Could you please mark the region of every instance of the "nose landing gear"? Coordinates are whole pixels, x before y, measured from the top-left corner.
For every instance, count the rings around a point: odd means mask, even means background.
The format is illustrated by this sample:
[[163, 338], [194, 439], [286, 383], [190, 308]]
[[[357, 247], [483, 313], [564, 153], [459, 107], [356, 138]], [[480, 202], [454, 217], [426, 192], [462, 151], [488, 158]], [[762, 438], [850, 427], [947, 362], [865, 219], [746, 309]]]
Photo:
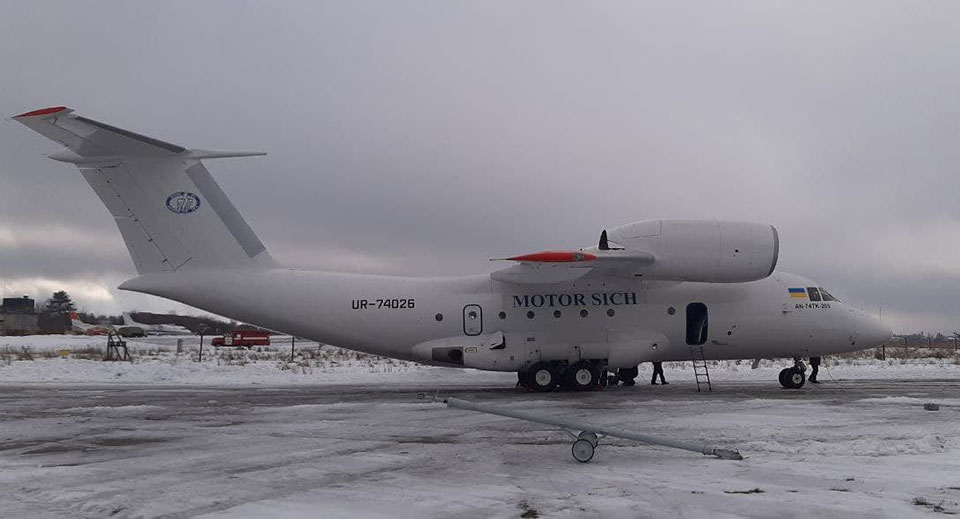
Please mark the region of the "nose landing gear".
[[792, 367], [783, 369], [779, 375], [779, 381], [782, 386], [787, 389], [799, 389], [805, 384], [806, 380], [806, 374], [805, 376], [806, 367], [799, 358], [795, 358], [795, 365]]

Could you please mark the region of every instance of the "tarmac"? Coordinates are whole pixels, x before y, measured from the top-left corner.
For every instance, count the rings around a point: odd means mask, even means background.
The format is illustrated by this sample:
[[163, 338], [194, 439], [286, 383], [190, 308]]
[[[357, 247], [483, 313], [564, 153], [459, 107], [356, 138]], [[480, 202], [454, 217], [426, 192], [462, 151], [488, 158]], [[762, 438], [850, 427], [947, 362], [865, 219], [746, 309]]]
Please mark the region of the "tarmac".
[[[960, 511], [960, 443], [960, 385], [956, 380], [834, 380], [787, 391], [773, 381], [725, 382], [702, 394], [689, 381], [660, 386], [617, 387], [589, 393], [523, 393], [497, 382], [472, 386], [415, 384], [223, 387], [124, 385], [94, 386], [0, 385], [0, 509], [9, 517], [255, 517], [267, 512], [276, 517], [440, 517], [468, 515], [515, 517], [532, 508], [542, 516], [599, 516], [626, 511], [636, 517], [716, 517], [718, 511], [737, 517], [903, 517], [933, 510], [913, 502], [919, 497], [947, 511]], [[734, 462], [612, 438], [603, 438], [593, 461], [583, 465], [571, 459], [569, 438], [555, 428], [495, 416], [448, 409], [434, 400], [450, 396], [509, 408], [740, 449], [746, 460]], [[926, 402], [941, 403], [940, 412], [923, 411]]]

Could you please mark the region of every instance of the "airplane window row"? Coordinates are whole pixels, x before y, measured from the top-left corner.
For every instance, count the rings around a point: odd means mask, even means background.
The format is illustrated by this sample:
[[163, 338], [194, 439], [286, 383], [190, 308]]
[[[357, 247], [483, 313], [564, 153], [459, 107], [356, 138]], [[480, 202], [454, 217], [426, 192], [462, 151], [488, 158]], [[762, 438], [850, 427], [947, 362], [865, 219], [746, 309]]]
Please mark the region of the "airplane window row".
[[[812, 287], [808, 287], [807, 290], [811, 301], [839, 301], [822, 288]], [[579, 311], [580, 318], [584, 318], [588, 317], [589, 313], [585, 308]], [[606, 312], [607, 317], [615, 317], [615, 310], [610, 307]], [[563, 313], [559, 310], [553, 310], [553, 318], [560, 318]], [[443, 321], [444, 317], [442, 313], [438, 313], [434, 316], [437, 322]], [[497, 316], [502, 320], [507, 318], [507, 313], [501, 310]], [[529, 319], [533, 319], [536, 315], [534, 311], [527, 311], [526, 316]], [[669, 307], [667, 311], [668, 315], [674, 315], [676, 311], [674, 307]], [[470, 319], [477, 319], [477, 313], [471, 312]]]
[[[579, 313], [581, 318], [586, 318], [589, 314], [588, 310], [582, 308]], [[562, 316], [562, 312], [559, 310], [554, 310], [552, 314], [554, 318], [559, 318]], [[531, 310], [532, 311], [527, 311], [526, 316], [528, 319], [532, 319], [536, 316], [535, 312]], [[611, 308], [606, 311], [606, 316], [613, 317], [615, 314], [615, 310]], [[499, 315], [500, 319], [505, 319], [507, 315], [505, 312], [500, 312]]]
[[[587, 309], [581, 309], [579, 312], [580, 317], [584, 318], [588, 317], [589, 313]], [[615, 317], [615, 309], [609, 308], [606, 312], [607, 317]], [[553, 310], [553, 318], [560, 318], [563, 313], [559, 310]], [[535, 312], [531, 310], [532, 311], [527, 311], [526, 316], [528, 319], [532, 319], [536, 316]], [[439, 322], [443, 321], [444, 317], [442, 313], [437, 313], [435, 316], [435, 320]], [[505, 311], [500, 311], [497, 316], [501, 319], [506, 319], [507, 315]], [[477, 316], [476, 312], [471, 312], [469, 316], [470, 318], [475, 320]]]

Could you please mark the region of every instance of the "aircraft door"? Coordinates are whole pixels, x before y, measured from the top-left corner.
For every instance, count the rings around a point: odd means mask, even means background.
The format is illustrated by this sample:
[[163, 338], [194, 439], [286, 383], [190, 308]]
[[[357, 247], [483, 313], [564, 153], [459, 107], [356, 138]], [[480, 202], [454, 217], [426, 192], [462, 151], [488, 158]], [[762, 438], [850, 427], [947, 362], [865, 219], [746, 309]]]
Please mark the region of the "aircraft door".
[[483, 331], [482, 314], [482, 309], [479, 305], [473, 304], [465, 306], [463, 310], [463, 330], [465, 335], [472, 336], [480, 335]]
[[689, 345], [702, 345], [706, 343], [708, 335], [708, 313], [707, 306], [699, 302], [688, 304], [686, 308], [686, 343]]

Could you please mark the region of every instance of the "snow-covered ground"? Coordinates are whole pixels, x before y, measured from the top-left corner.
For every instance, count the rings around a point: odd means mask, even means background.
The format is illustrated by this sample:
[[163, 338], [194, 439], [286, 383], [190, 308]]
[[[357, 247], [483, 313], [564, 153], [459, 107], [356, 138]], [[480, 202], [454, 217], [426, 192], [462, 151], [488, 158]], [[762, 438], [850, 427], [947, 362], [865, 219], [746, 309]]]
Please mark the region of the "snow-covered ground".
[[[100, 362], [107, 340], [101, 337], [51, 335], [22, 337], [0, 337], [0, 384], [17, 383], [126, 384], [276, 385], [380, 383], [388, 373], [391, 381], [413, 383], [429, 381], [469, 384], [471, 380], [500, 381], [506, 387], [516, 382], [515, 374], [484, 373], [468, 370], [429, 367], [410, 362], [382, 358], [303, 341], [296, 341], [294, 359], [290, 360], [290, 339], [273, 339], [273, 346], [262, 351], [251, 351], [209, 347], [209, 337], [205, 339], [203, 362], [199, 362], [199, 337], [154, 337], [127, 340], [133, 362]], [[821, 368], [821, 380], [839, 382], [862, 379], [910, 379], [951, 378], [960, 380], [960, 365], [952, 358], [876, 359], [871, 358], [841, 359], [827, 358]], [[778, 372], [792, 363], [786, 360], [764, 360], [757, 369], [751, 369], [751, 361], [729, 361], [709, 362], [712, 381], [776, 381]], [[689, 362], [664, 363], [667, 380], [690, 380], [693, 375]], [[638, 380], [643, 381], [652, 374], [650, 366], [644, 363]], [[176, 355], [176, 341], [183, 338], [183, 354]]]
[[[132, 363], [106, 363], [77, 357], [49, 358], [39, 353], [65, 349], [52, 339], [4, 339], [15, 352], [37, 341], [35, 360], [17, 360], [9, 352], [0, 364], [0, 517], [205, 517], [210, 518], [351, 517], [917, 517], [960, 512], [960, 370], [950, 359], [914, 359], [905, 363], [867, 359], [831, 361], [820, 371], [823, 384], [792, 391], [781, 389], [775, 379], [781, 362], [768, 362], [752, 371], [749, 362], [712, 364], [713, 393], [697, 393], [690, 368], [679, 363], [666, 365], [669, 386], [640, 385], [587, 393], [530, 394], [513, 391], [515, 375], [425, 367], [325, 348], [309, 350], [289, 363], [284, 352], [221, 353], [196, 363], [196, 356], [144, 349]], [[746, 459], [731, 461], [605, 437], [592, 462], [581, 465], [570, 456], [570, 440], [555, 428], [493, 416], [449, 409], [431, 400], [437, 393], [514, 409], [739, 449]], [[939, 402], [941, 411], [924, 411], [926, 402]], [[70, 338], [79, 352], [85, 338]]]

